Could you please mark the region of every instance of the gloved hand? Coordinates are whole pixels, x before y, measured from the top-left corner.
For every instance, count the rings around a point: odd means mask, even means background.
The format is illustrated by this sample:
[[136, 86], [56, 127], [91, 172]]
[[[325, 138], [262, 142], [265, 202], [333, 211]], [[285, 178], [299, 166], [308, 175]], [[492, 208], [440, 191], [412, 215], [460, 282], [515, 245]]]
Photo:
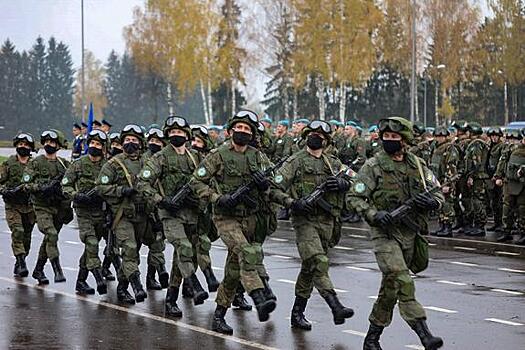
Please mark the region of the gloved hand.
[[219, 197], [219, 199], [217, 201], [217, 206], [223, 207], [229, 209], [233, 209], [238, 204], [237, 201], [233, 200], [230, 194], [226, 194]]
[[254, 180], [257, 187], [260, 191], [266, 191], [269, 187], [270, 183], [262, 170], [260, 170], [252, 174], [253, 180]]
[[136, 194], [137, 194], [137, 190], [133, 189], [135, 188], [127, 187], [123, 187], [121, 190], [121, 192], [122, 196], [126, 197], [130, 197]]
[[194, 195], [191, 194], [185, 197], [184, 204], [191, 208], [197, 208], [199, 205], [199, 199], [194, 196]]
[[134, 203], [135, 213], [137, 215], [142, 215], [146, 213], [146, 207], [144, 203]]
[[85, 205], [87, 205], [91, 203], [91, 197], [83, 193], [77, 193], [73, 199], [76, 204]]
[[300, 214], [309, 214], [313, 209], [313, 208], [305, 199], [301, 198], [300, 198], [293, 201], [291, 206], [290, 208], [292, 212]]
[[56, 192], [55, 187], [53, 183], [49, 183], [47, 184], [42, 186], [40, 192], [41, 192], [43, 196], [48, 197], [54, 196]]
[[13, 190], [9, 190], [5, 189], [7, 190], [2, 191], [2, 193], [1, 193], [5, 201], [11, 201], [15, 199], [16, 195], [16, 194]]
[[327, 178], [326, 183], [326, 187], [327, 191], [332, 192], [339, 192], [339, 191], [343, 192], [347, 191], [350, 187], [350, 183], [345, 179], [339, 177], [331, 176]]
[[439, 202], [435, 199], [432, 196], [432, 195], [426, 192], [422, 192], [424, 193], [420, 193], [414, 197], [415, 203], [416, 206], [421, 209], [426, 210], [435, 210], [439, 208]]
[[172, 203], [171, 198], [169, 197], [164, 197], [159, 204], [159, 207], [169, 211], [173, 213], [177, 212], [181, 207], [182, 209], [182, 203]]
[[374, 216], [373, 220], [374, 224], [380, 227], [386, 227], [390, 225], [392, 225], [393, 221], [391, 214], [387, 211], [378, 211]]

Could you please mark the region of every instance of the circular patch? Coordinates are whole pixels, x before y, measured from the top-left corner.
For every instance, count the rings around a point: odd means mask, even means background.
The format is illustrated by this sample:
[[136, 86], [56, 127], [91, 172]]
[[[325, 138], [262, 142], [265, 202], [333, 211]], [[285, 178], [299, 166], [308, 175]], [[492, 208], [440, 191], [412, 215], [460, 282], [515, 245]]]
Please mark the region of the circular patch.
[[31, 178], [32, 177], [28, 174], [25, 174], [23, 177], [23, 181], [25, 182], [29, 182]]
[[277, 142], [277, 144], [279, 144], [283, 143], [283, 140], [281, 139], [280, 138]]
[[68, 183], [69, 182], [67, 177], [64, 177], [61, 182], [62, 185], [67, 185]]
[[101, 178], [101, 183], [104, 184], [108, 184], [109, 182], [109, 177], [105, 175], [104, 174]]
[[274, 179], [276, 181], [274, 182], [278, 184], [282, 183], [283, 179], [283, 176], [281, 175], [276, 175]]
[[366, 185], [365, 184], [361, 182], [357, 182], [354, 186], [354, 190], [355, 192], [361, 194], [359, 193], [364, 193], [366, 189]]
[[200, 177], [202, 177], [206, 175], [206, 169], [204, 167], [200, 167], [197, 171], [197, 175]]
[[148, 179], [151, 175], [151, 171], [147, 169], [142, 172], [142, 177], [146, 179]]

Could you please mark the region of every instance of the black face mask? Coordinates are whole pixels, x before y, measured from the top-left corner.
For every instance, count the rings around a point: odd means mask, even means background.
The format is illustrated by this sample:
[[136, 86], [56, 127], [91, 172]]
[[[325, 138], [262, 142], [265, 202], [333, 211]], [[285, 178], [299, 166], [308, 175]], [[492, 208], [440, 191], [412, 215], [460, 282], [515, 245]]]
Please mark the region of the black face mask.
[[132, 142], [128, 142], [128, 143], [123, 144], [123, 148], [125, 153], [129, 154], [133, 154], [138, 152], [140, 147], [140, 145], [136, 143]]
[[150, 143], [149, 145], [148, 143], [148, 147], [152, 154], [154, 154], [158, 152], [162, 149], [162, 146], [158, 145], [159, 144]]
[[206, 151], [206, 147], [191, 146], [193, 147], [191, 148], [201, 153], [204, 153]]
[[394, 154], [400, 151], [402, 147], [401, 145], [401, 141], [399, 140], [382, 140], [383, 149], [384, 149], [386, 153], [390, 154]]
[[101, 157], [103, 154], [102, 149], [100, 149], [96, 147], [88, 147], [88, 154], [94, 157]]
[[311, 135], [308, 135], [306, 144], [308, 148], [309, 148], [312, 150], [318, 150], [322, 148], [323, 148], [323, 141], [324, 141], [322, 137], [318, 135], [314, 135], [310, 134]]
[[123, 150], [119, 148], [113, 147], [112, 149], [111, 147], [110, 154], [113, 156], [115, 156], [122, 153], [123, 151]]
[[29, 148], [23, 147], [17, 147], [16, 150], [17, 154], [22, 157], [26, 157], [30, 156], [31, 150]]
[[170, 143], [175, 147], [180, 147], [184, 145], [187, 141], [186, 137], [185, 136], [175, 135], [169, 137]]
[[232, 138], [234, 143], [240, 146], [245, 146], [249, 144], [252, 139], [252, 135], [249, 134], [244, 132], [240, 132], [234, 131], [233, 134]]
[[47, 154], [53, 154], [57, 152], [58, 150], [58, 148], [50, 145], [46, 145], [45, 144], [44, 149]]

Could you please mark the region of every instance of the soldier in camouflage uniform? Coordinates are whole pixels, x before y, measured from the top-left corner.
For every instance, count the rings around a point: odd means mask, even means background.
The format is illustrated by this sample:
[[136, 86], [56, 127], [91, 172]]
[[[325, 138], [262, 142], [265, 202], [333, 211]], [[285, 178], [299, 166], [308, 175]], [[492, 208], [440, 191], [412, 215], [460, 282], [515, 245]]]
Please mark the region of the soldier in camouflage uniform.
[[107, 156], [108, 160], [112, 158], [112, 157], [122, 153], [123, 151], [122, 145], [120, 139], [120, 133], [116, 132], [115, 132], [108, 134], [109, 141], [108, 146], [108, 152]]
[[339, 151], [343, 149], [345, 146], [347, 142], [347, 138], [344, 133], [344, 125], [341, 121], [333, 119], [329, 121], [329, 123], [332, 127], [332, 139], [334, 147]]
[[292, 152], [294, 153], [304, 148], [305, 144], [305, 140], [302, 136], [302, 132], [304, 128], [308, 125], [309, 121], [308, 119], [302, 118], [294, 121], [292, 127], [292, 132], [293, 140], [294, 144], [292, 148]]
[[366, 155], [367, 159], [372, 157], [376, 155], [382, 149], [382, 145], [381, 141], [379, 137], [378, 129], [376, 125], [372, 125], [374, 126], [369, 127], [369, 131], [370, 137], [367, 147]]
[[338, 156], [342, 163], [352, 168], [353, 170], [358, 171], [363, 164], [366, 160], [366, 150], [367, 146], [366, 142], [363, 138], [359, 136], [359, 133], [357, 129], [357, 125], [351, 121], [347, 123], [345, 128], [346, 142], [345, 146], [339, 150]]
[[452, 125], [456, 130], [456, 136], [455, 145], [459, 152], [459, 158], [460, 160], [457, 166], [458, 172], [462, 175], [455, 184], [455, 197], [454, 208], [456, 216], [456, 225], [452, 228], [459, 233], [465, 233], [470, 230], [466, 218], [464, 211], [465, 202], [464, 198], [465, 194], [468, 190], [467, 187], [467, 183], [465, 163], [465, 155], [466, 149], [471, 140], [470, 137], [470, 125], [464, 121], [455, 121]]
[[[323, 153], [324, 149], [330, 144], [332, 132], [328, 123], [321, 121], [313, 121], [303, 130], [303, 136], [306, 140], [306, 148], [294, 154], [276, 173], [274, 180], [275, 188], [271, 194], [272, 200], [290, 209], [292, 213], [292, 225], [296, 233], [296, 242], [302, 263], [295, 287], [295, 300], [291, 315], [291, 323], [292, 327], [311, 331], [311, 325], [304, 315], [307, 302], [315, 286], [332, 311], [335, 325], [343, 324], [347, 318], [352, 317], [354, 313], [352, 309], [344, 307], [339, 301], [328, 273], [329, 266], [328, 249], [337, 244], [335, 236], [341, 230], [339, 216], [344, 203], [345, 192], [350, 188], [350, 182], [342, 176], [336, 176], [344, 169], [342, 164], [336, 157]], [[313, 207], [304, 199], [318, 186], [324, 182], [327, 192], [322, 199], [330, 205], [329, 213], [317, 205]]]
[[489, 153], [486, 165], [486, 171], [489, 178], [486, 180], [486, 184], [488, 193], [487, 200], [487, 204], [493, 213], [494, 225], [488, 228], [489, 231], [496, 231], [500, 229], [502, 225], [502, 219], [503, 197], [502, 188], [495, 185], [495, 178], [494, 178], [497, 168], [498, 163], [502, 155], [505, 145], [502, 141], [503, 131], [499, 128], [490, 128], [487, 132], [487, 134], [490, 139]]
[[0, 193], [3, 197], [5, 205], [5, 216], [7, 224], [11, 232], [11, 247], [16, 260], [13, 273], [15, 277], [28, 277], [28, 271], [25, 259], [29, 254], [31, 243], [31, 236], [35, 221], [35, 216], [32, 205], [29, 200], [29, 194], [25, 189], [22, 180], [23, 173], [30, 160], [32, 151], [35, 151], [34, 139], [32, 135], [28, 133], [19, 133], [13, 139], [13, 145], [16, 149], [16, 155], [12, 155], [0, 165]]
[[95, 182], [102, 167], [106, 162], [104, 158], [104, 152], [107, 142], [107, 136], [102, 130], [94, 130], [88, 134], [87, 141], [88, 153], [72, 163], [66, 172], [62, 181], [63, 191], [67, 198], [73, 201], [78, 222], [80, 239], [84, 246], [84, 251], [79, 262], [79, 270], [76, 285], [76, 291], [80, 294], [94, 294], [95, 290], [87, 283], [88, 272], [92, 272], [97, 284], [97, 290], [100, 295], [107, 294], [107, 286], [101, 271], [101, 262], [98, 255], [99, 251], [99, 242], [107, 233], [105, 227], [105, 217], [103, 209], [103, 199], [94, 191]]
[[[240, 111], [229, 121], [228, 128], [232, 136], [231, 141], [212, 151], [203, 161], [194, 174], [195, 181], [194, 188], [200, 199], [213, 204], [213, 219], [221, 238], [228, 248], [228, 255], [224, 272], [224, 278], [219, 287], [216, 300], [217, 306], [213, 317], [212, 330], [230, 335], [234, 331], [226, 322], [224, 317], [233, 300], [240, 281], [254, 302], [261, 322], [267, 321], [277, 305], [274, 299], [270, 299], [271, 292], [266, 278], [267, 274], [264, 268], [262, 246], [256, 242], [257, 213], [260, 209], [262, 201], [267, 201], [270, 183], [263, 170], [270, 164], [266, 164], [262, 153], [249, 145], [257, 133], [258, 123], [257, 115], [251, 111]], [[232, 192], [253, 179], [256, 186], [247, 197], [236, 201], [232, 196]]]
[[286, 120], [279, 121], [275, 131], [274, 146], [275, 150], [271, 157], [272, 161], [276, 162], [280, 160], [281, 158], [285, 158], [292, 154], [292, 150], [294, 142], [292, 137], [288, 134], [288, 130], [289, 122]]
[[[113, 215], [112, 228], [115, 234], [118, 246], [122, 255], [122, 266], [118, 273], [117, 297], [120, 302], [131, 304], [144, 301], [147, 297], [140, 280], [138, 244], [145, 233], [150, 229], [145, 199], [140, 194], [137, 189], [138, 176], [142, 167], [140, 153], [144, 148], [144, 135], [140, 126], [133, 124], [127, 124], [120, 134], [124, 152], [113, 157], [103, 166], [96, 181], [96, 187], [97, 191], [109, 205]], [[128, 289], [130, 282], [135, 295], [135, 299], [129, 294]]]
[[64, 198], [61, 186], [61, 180], [69, 164], [67, 160], [57, 156], [58, 149], [67, 147], [67, 142], [60, 131], [53, 129], [42, 132], [40, 143], [44, 146], [45, 154], [37, 157], [30, 162], [24, 171], [23, 180], [31, 195], [31, 200], [34, 209], [39, 230], [45, 235], [40, 248], [37, 263], [32, 275], [40, 284], [49, 284], [48, 280], [44, 273], [44, 266], [49, 258], [55, 275], [54, 282], [66, 282], [65, 277], [60, 266], [58, 244], [59, 232], [63, 225], [72, 221], [73, 217], [70, 201]]
[[424, 126], [421, 122], [415, 122], [413, 129], [415, 136], [414, 146], [411, 147], [409, 151], [417, 156], [421, 158], [428, 164], [429, 164], [432, 151], [432, 138], [430, 134], [426, 130]]
[[[457, 174], [457, 165], [459, 161], [459, 153], [455, 145], [448, 140], [450, 133], [446, 127], [437, 127], [434, 131], [433, 135], [436, 142], [436, 147], [431, 157], [429, 167], [440, 182], [444, 182]], [[455, 221], [454, 202], [454, 189], [453, 184], [443, 187], [442, 191], [444, 195], [445, 201], [439, 213], [439, 222], [440, 228], [431, 234], [443, 237], [452, 237], [452, 227]]]
[[[416, 235], [427, 220], [430, 211], [439, 209], [444, 199], [440, 193], [430, 194], [424, 190], [437, 184], [437, 180], [421, 159], [406, 151], [413, 140], [412, 124], [404, 118], [394, 117], [379, 121], [379, 129], [384, 151], [369, 159], [361, 169], [349, 193], [348, 202], [363, 215], [371, 226], [371, 237], [377, 262], [382, 273], [381, 285], [376, 302], [369, 317], [370, 326], [364, 342], [363, 350], [374, 350], [381, 349], [379, 339], [383, 329], [391, 323], [393, 310], [397, 302], [402, 317], [418, 335], [425, 349], [437, 349], [443, 345], [442, 339], [431, 335], [427, 325], [425, 312], [421, 304], [416, 300], [414, 282], [409, 273], [414, 250]], [[393, 222], [390, 212], [406, 202], [410, 198], [414, 198], [417, 209], [410, 213], [406, 220], [399, 223]]]

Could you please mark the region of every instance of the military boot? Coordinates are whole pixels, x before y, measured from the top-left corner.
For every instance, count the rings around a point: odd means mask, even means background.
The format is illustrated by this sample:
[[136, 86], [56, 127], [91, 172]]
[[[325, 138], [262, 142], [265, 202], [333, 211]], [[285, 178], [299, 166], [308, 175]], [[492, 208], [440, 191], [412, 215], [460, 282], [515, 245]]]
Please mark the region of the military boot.
[[297, 328], [305, 330], [311, 330], [312, 326], [310, 322], [305, 318], [304, 313], [307, 303], [307, 299], [302, 297], [296, 296], [295, 299], [291, 314], [291, 328]]
[[208, 286], [208, 290], [211, 294], [211, 292], [216, 292], [220, 284], [216, 278], [210, 265], [207, 268], [203, 270], [203, 273], [206, 279], [206, 281]]
[[525, 246], [525, 234], [523, 233], [521, 233], [519, 238], [518, 239], [515, 244], [523, 246], [524, 244]]
[[148, 264], [147, 268], [146, 283], [146, 288], [149, 290], [160, 290], [162, 289], [161, 285], [157, 282], [155, 278], [156, 274], [156, 268], [153, 266]]
[[179, 308], [177, 304], [177, 301], [179, 293], [179, 288], [177, 287], [173, 287], [169, 286], [167, 290], [165, 302], [165, 311], [166, 315], [176, 317], [182, 317], [182, 312]]
[[129, 276], [129, 280], [135, 295], [135, 299], [137, 303], [139, 302], [143, 302], [147, 297], [147, 295], [143, 288], [143, 285], [141, 284], [140, 277], [140, 271], [136, 271]]
[[110, 269], [111, 263], [111, 259], [105, 256], [102, 264], [102, 268], [101, 271], [104, 278], [108, 281], [115, 281], [115, 277], [112, 273]]
[[334, 324], [339, 325], [344, 323], [346, 318], [351, 318], [354, 314], [353, 309], [344, 307], [340, 302], [336, 294], [335, 293], [331, 293], [324, 297], [324, 298], [328, 305], [332, 311]]
[[102, 295], [107, 294], [107, 285], [102, 273], [102, 271], [100, 267], [98, 267], [90, 271], [92, 272], [97, 284], [97, 291], [99, 295]]
[[372, 323], [370, 323], [369, 329], [366, 335], [363, 346], [363, 350], [382, 350], [382, 349], [379, 342], [381, 334], [382, 334], [384, 327], [376, 325]]
[[157, 267], [157, 272], [159, 276], [159, 281], [162, 289], [163, 288], [164, 289], [169, 287], [169, 273], [166, 271], [165, 266], [164, 264], [159, 264]]
[[424, 319], [419, 319], [410, 327], [413, 329], [420, 339], [422, 344], [426, 350], [433, 350], [441, 348], [443, 345], [443, 340], [439, 337], [434, 337], [431, 333]]
[[227, 311], [227, 308], [219, 305], [218, 304], [214, 313], [212, 324], [212, 330], [216, 332], [224, 334], [231, 335], [233, 334], [233, 330], [226, 322], [224, 318], [225, 315]]
[[117, 297], [119, 302], [121, 302], [132, 305], [135, 304], [135, 300], [131, 294], [128, 291], [129, 282], [126, 280], [122, 280], [124, 281], [119, 281], [117, 287], [116, 292], [117, 290]]
[[55, 283], [65, 282], [66, 280], [65, 276], [64, 275], [60, 264], [59, 257], [56, 257], [50, 260], [52, 268], [53, 268], [54, 274], [55, 275], [54, 280]]
[[32, 274], [32, 277], [37, 280], [39, 285], [44, 285], [49, 284], [49, 281], [44, 272], [44, 267], [47, 261], [47, 258], [38, 258], [35, 268]]
[[501, 222], [496, 222], [491, 226], [487, 227], [487, 231], [496, 232], [500, 229], [502, 225]]
[[439, 229], [435, 230], [436, 231], [431, 231], [430, 234], [432, 236], [438, 236], [443, 232], [444, 228], [444, 224], [440, 222], [439, 225]]
[[189, 278], [184, 278], [183, 281], [182, 290], [182, 294], [183, 298], [193, 298], [194, 294], [194, 292], [192, 288], [190, 283]]
[[259, 321], [264, 322], [268, 320], [271, 312], [275, 310], [276, 306], [276, 302], [270, 299], [266, 299], [264, 292], [264, 289], [256, 289], [251, 292], [249, 296], [253, 299], [258, 315]]
[[474, 225], [468, 233], [465, 233], [469, 236], [474, 237], [483, 237], [486, 235], [486, 231], [485, 230], [484, 225]]
[[252, 307], [245, 298], [244, 295], [244, 289], [242, 288], [238, 288], [235, 294], [234, 299], [232, 303], [233, 306], [238, 308], [239, 310], [246, 311], [251, 311]]
[[442, 230], [439, 232], [437, 234], [438, 237], [451, 237], [453, 236], [452, 227], [450, 223], [444, 223], [443, 226]]
[[94, 294], [95, 290], [91, 287], [89, 285], [86, 280], [87, 280], [88, 274], [88, 270], [85, 268], [80, 267], [79, 270], [76, 283], [76, 292], [81, 295]]
[[501, 229], [499, 230], [498, 231], [498, 235], [496, 238], [496, 242], [502, 243], [504, 242], [508, 242], [513, 240], [510, 230], [506, 229]]
[[203, 288], [195, 273], [190, 276], [188, 280], [191, 288], [192, 288], [193, 292], [193, 297], [194, 305], [199, 305], [203, 304], [206, 299], [208, 299], [209, 295]]
[[265, 278], [261, 278], [264, 286], [264, 292], [266, 299], [277, 301], [277, 298], [273, 292], [269, 285], [269, 277], [263, 277]]
[[25, 261], [25, 254], [20, 254], [16, 256], [16, 260], [14, 272], [14, 275], [18, 277], [27, 277], [29, 272]]

